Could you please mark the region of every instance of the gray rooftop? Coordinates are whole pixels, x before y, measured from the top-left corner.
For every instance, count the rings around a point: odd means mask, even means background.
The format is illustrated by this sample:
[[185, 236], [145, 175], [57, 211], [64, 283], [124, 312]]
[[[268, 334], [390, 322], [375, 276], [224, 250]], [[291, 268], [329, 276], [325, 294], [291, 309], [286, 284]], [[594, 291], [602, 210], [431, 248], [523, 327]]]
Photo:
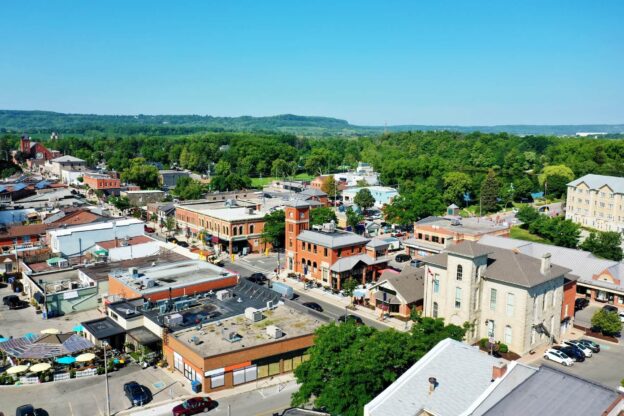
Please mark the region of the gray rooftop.
[[298, 240], [309, 243], [314, 244], [333, 249], [358, 245], [366, 245], [370, 240], [354, 233], [343, 231], [338, 231], [328, 232], [312, 230], [304, 230], [297, 238]]
[[453, 244], [446, 248], [447, 253], [455, 254], [466, 257], [473, 258], [481, 257], [489, 254], [494, 250], [487, 246], [481, 245], [471, 241], [463, 241], [456, 244]]
[[51, 160], [51, 162], [66, 163], [80, 163], [85, 162], [85, 161], [79, 158], [70, 155], [66, 155]]
[[327, 195], [326, 193], [318, 189], [314, 188], [308, 188], [304, 190], [299, 194], [304, 195], [318, 197], [326, 197]]
[[543, 365], [539, 370], [518, 386], [483, 415], [489, 416], [518, 414], [518, 410], [522, 409], [521, 413], [527, 415], [553, 416], [566, 415], [601, 416], [619, 396], [617, 392], [608, 388], [551, 367]]
[[609, 282], [605, 282], [593, 280], [593, 276], [607, 270], [614, 276], [621, 280], [624, 276], [624, 264], [616, 261], [597, 258], [590, 252], [579, 250], [509, 238], [494, 236], [484, 236], [479, 240], [479, 244], [508, 249], [516, 249], [522, 253], [535, 258], [539, 258], [546, 253], [551, 253], [551, 263], [571, 269], [571, 273], [579, 277], [579, 282], [624, 291], [624, 284], [619, 285]]
[[339, 273], [352, 270], [358, 263], [362, 262], [368, 265], [379, 264], [387, 262], [390, 260], [390, 257], [379, 257], [375, 259], [367, 254], [360, 254], [344, 257], [338, 260], [332, 265], [331, 264], [330, 270]]
[[494, 232], [503, 231], [510, 228], [510, 224], [503, 222], [497, 222], [487, 218], [467, 218], [447, 217], [429, 216], [415, 223], [415, 229], [419, 226], [427, 226], [438, 227], [448, 232], [473, 235], [479, 235]]
[[385, 281], [393, 287], [401, 299], [407, 304], [422, 300], [424, 297], [424, 268], [422, 267], [417, 268], [407, 264], [401, 271], [400, 273], [384, 272], [380, 277], [376, 286], [383, 285]]
[[109, 317], [104, 317], [84, 322], [80, 322], [82, 326], [97, 339], [101, 340], [112, 336], [122, 334], [126, 331]]
[[[430, 351], [386, 389], [365, 406], [365, 414], [372, 416], [414, 416], [425, 410], [437, 416], [458, 416], [469, 407], [491, 384], [492, 368], [501, 361], [480, 351], [476, 348], [448, 338], [439, 343]], [[429, 377], [435, 377], [438, 384], [434, 391], [430, 393]]]
[[567, 184], [575, 187], [584, 182], [590, 189], [596, 190], [601, 188], [605, 185], [612, 189], [614, 193], [624, 194], [624, 177], [619, 177], [609, 176], [604, 175], [588, 174], [573, 181]]

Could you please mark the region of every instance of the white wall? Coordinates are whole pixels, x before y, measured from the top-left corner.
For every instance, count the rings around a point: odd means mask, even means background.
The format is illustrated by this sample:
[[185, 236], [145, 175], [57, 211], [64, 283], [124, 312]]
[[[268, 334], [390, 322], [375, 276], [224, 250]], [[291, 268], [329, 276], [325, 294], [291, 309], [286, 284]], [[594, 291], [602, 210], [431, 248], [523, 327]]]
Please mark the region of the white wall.
[[[136, 221], [123, 225], [115, 225], [104, 228], [99, 224], [94, 224], [92, 228], [81, 226], [75, 228], [81, 228], [70, 233], [71, 228], [58, 230], [49, 232], [49, 239], [53, 252], [61, 254], [63, 256], [74, 256], [79, 255], [82, 249], [83, 254], [94, 246], [97, 242], [134, 237], [144, 235], [144, 223], [140, 221]], [[114, 221], [106, 224], [111, 225]]]
[[126, 246], [119, 247], [108, 250], [109, 256], [108, 256], [110, 261], [119, 261], [131, 259], [135, 258], [139, 258], [151, 256], [158, 254], [160, 249], [160, 245], [156, 242], [148, 242], [148, 243]]

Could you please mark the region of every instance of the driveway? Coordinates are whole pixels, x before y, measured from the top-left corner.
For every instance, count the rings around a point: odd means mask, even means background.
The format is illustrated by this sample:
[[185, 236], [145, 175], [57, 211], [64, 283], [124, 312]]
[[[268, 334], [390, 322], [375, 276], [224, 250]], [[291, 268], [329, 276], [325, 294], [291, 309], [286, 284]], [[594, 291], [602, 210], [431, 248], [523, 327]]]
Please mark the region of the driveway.
[[577, 311], [575, 314], [575, 323], [579, 325], [587, 328], [591, 328], [591, 319], [594, 314], [604, 306], [604, 304], [596, 303], [592, 303], [582, 310]]

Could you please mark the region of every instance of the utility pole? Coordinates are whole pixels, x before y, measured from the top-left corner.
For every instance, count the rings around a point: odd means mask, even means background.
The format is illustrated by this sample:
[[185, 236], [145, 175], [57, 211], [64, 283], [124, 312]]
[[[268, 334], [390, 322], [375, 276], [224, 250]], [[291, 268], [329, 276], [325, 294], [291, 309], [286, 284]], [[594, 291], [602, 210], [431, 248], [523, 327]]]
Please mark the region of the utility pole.
[[108, 344], [106, 341], [103, 341], [102, 344], [104, 348], [104, 361], [105, 377], [106, 399], [106, 409], [107, 407], [106, 416], [110, 416], [110, 397], [109, 392], [108, 371], [107, 372], [108, 367], [107, 356], [106, 351]]

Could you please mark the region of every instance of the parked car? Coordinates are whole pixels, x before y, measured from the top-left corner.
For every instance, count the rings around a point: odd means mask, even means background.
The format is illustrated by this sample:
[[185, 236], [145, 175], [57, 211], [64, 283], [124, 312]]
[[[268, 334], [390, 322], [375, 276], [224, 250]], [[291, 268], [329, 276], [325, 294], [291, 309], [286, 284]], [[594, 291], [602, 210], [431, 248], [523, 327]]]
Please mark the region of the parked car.
[[578, 342], [586, 346], [594, 353], [599, 353], [601, 349], [600, 345], [593, 341], [586, 339], [582, 339], [578, 340]]
[[563, 352], [571, 358], [576, 362], [581, 362], [585, 361], [585, 357], [583, 352], [578, 348], [571, 346], [554, 346], [551, 348]]
[[193, 397], [176, 406], [172, 410], [173, 416], [182, 416], [193, 415], [201, 413], [206, 413], [214, 407], [215, 403], [213, 400], [208, 397]]
[[573, 346], [579, 348], [584, 354], [586, 358], [588, 358], [592, 357], [593, 353], [591, 349], [586, 345], [577, 340], [564, 340], [562, 344], [564, 345]]
[[124, 384], [124, 391], [126, 396], [130, 401], [133, 406], [142, 406], [150, 401], [152, 396], [148, 388], [134, 381], [132, 381]]
[[37, 412], [33, 405], [29, 404], [25, 404], [27, 405], [22, 405], [17, 408], [16, 411], [16, 416], [36, 416]]
[[177, 241], [176, 244], [181, 247], [188, 248], [189, 246], [189, 244], [187, 242], [183, 241]]
[[343, 315], [338, 318], [338, 322], [345, 323], [349, 322], [353, 323], [357, 325], [364, 325], [364, 324], [363, 320], [359, 317], [354, 315]]
[[395, 256], [395, 261], [399, 263], [408, 262], [406, 261], [411, 261], [411, 256], [410, 256], [407, 254], [402, 253]]
[[268, 280], [266, 276], [262, 273], [252, 273], [247, 279], [248, 281], [261, 285]]
[[177, 244], [178, 242], [178, 240], [174, 237], [170, 237], [166, 238], [166, 241], [172, 243]]
[[573, 360], [565, 353], [561, 351], [552, 348], [545, 351], [544, 357], [546, 360], [550, 360], [561, 364], [565, 366], [573, 366]]
[[604, 305], [602, 309], [607, 312], [611, 312], [618, 313], [618, 308], [612, 305]]
[[575, 301], [575, 311], [581, 310], [588, 306], [589, 304], [589, 299], [585, 298], [577, 298]]
[[624, 322], [624, 312], [619, 312], [618, 314], [620, 318], [620, 320], [623, 324]]
[[309, 308], [319, 312], [323, 312], [323, 309], [318, 303], [314, 302], [304, 302], [303, 305]]
[[147, 233], [155, 233], [156, 230], [153, 228], [146, 225], [145, 227], [144, 225], [144, 231]]
[[8, 295], [3, 297], [3, 303], [4, 305], [9, 307], [9, 309], [19, 309], [28, 305], [29, 304], [25, 301], [21, 300], [17, 295]]

